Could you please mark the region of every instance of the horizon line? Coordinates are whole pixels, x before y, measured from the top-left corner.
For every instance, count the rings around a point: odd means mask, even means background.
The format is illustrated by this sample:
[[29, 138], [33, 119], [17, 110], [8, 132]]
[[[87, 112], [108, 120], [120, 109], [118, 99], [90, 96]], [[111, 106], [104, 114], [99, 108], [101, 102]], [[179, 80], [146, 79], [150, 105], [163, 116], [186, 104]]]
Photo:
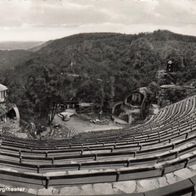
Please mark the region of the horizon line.
[[196, 35], [191, 34], [183, 33], [176, 32], [168, 29], [155, 29], [157, 30], [149, 31], [143, 31], [135, 33], [118, 32], [104, 31], [92, 32], [94, 31], [90, 32], [80, 32], [76, 33], [63, 36], [58, 37], [45, 40], [0, 40], [0, 43], [7, 42], [25, 42], [23, 43], [32, 42], [43, 42], [41, 43], [45, 42], [61, 39], [67, 37], [75, 35], [83, 34], [98, 33], [112, 33], [116, 34], [133, 35], [137, 35], [141, 33], [152, 33], [156, 31], [169, 31], [169, 32], [181, 35], [187, 36], [191, 36], [196, 37]]

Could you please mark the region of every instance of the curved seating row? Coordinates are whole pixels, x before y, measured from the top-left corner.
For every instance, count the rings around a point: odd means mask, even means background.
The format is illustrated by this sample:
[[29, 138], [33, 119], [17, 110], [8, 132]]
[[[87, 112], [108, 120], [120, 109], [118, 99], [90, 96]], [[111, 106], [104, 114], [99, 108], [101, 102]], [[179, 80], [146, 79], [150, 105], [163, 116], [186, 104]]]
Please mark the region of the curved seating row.
[[[120, 130], [91, 132], [78, 135], [70, 139], [41, 141], [14, 138], [3, 135], [0, 136], [1, 145], [0, 146], [0, 182], [6, 183], [21, 184], [28, 186], [30, 185], [35, 188], [47, 187], [61, 187], [69, 185], [74, 185], [94, 183], [110, 183], [114, 182], [155, 178], [189, 167], [196, 163], [196, 112], [196, 96], [191, 97], [161, 109], [158, 114], [153, 116], [150, 120], [141, 125], [134, 126]], [[190, 182], [190, 179], [185, 179], [186, 183]], [[140, 194], [149, 195], [148, 192]]]

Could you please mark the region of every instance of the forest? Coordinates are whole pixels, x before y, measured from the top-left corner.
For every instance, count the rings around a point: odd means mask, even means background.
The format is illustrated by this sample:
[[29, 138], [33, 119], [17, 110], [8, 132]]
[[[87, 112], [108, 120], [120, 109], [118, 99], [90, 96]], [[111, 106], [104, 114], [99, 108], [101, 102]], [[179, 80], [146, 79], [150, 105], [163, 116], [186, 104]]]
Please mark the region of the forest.
[[151, 33], [143, 33], [131, 35], [127, 34], [109, 33], [89, 33], [73, 35], [60, 39], [47, 42], [42, 46], [23, 53], [22, 56], [10, 53], [10, 59], [15, 55], [15, 59], [12, 59], [12, 65], [8, 67], [7, 64], [1, 65], [0, 82], [8, 86], [9, 90], [9, 100], [17, 104], [21, 114], [21, 118], [26, 121], [39, 121], [48, 122], [48, 116], [52, 117], [57, 105], [71, 100], [75, 100], [95, 103], [99, 106], [103, 101], [110, 101], [112, 98], [115, 101], [123, 100], [125, 96], [129, 94], [139, 87], [146, 86], [156, 80], [156, 72], [160, 69], [165, 69], [168, 60], [171, 58], [177, 67], [177, 77], [181, 84], [186, 84], [195, 83], [196, 69], [196, 37], [183, 35], [178, 34], [164, 30], [158, 30]]

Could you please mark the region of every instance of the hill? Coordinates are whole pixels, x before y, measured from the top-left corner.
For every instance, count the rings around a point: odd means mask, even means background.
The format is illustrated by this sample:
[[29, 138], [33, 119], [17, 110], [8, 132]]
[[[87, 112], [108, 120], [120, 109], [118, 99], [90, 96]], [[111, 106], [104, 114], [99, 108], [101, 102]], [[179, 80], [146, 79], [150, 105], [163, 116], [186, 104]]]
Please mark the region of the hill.
[[34, 46], [28, 49], [28, 50], [32, 52], [36, 52], [40, 50], [44, 47], [45, 47], [51, 43], [52, 41], [53, 43], [53, 40], [49, 40], [51, 41], [41, 42], [41, 43]]
[[39, 50], [42, 46], [43, 42], [22, 42], [12, 41], [9, 41], [5, 42], [0, 42], [0, 68], [1, 72], [3, 70], [14, 69], [14, 67], [23, 63], [28, 60], [28, 59], [33, 57], [34, 48], [39, 48]]
[[[61, 39], [50, 41], [46, 44], [36, 49], [31, 53], [30, 58], [26, 59], [20, 65], [16, 66], [15, 70], [2, 80], [10, 89], [11, 95], [11, 99], [17, 100], [18, 106], [22, 108], [21, 111], [26, 116], [39, 113], [42, 117], [41, 111], [45, 110], [43, 116], [49, 111], [42, 108], [50, 108], [55, 101], [66, 100], [75, 98], [86, 101], [91, 101], [99, 103], [103, 101], [102, 99], [107, 100], [114, 96], [115, 101], [122, 100], [125, 96], [138, 87], [147, 85], [151, 82], [155, 80], [156, 71], [165, 67], [167, 60], [172, 58], [178, 68], [178, 75], [182, 83], [195, 79], [196, 69], [196, 37], [177, 34], [167, 31], [158, 30], [152, 33], [143, 33], [132, 35], [113, 33], [86, 33], [69, 36]], [[11, 76], [12, 81], [8, 80]], [[71, 75], [78, 77], [70, 77]]]
[[12, 69], [10, 70], [14, 69], [14, 67], [23, 63], [28, 59], [31, 57], [32, 57], [32, 52], [24, 50], [0, 50], [0, 71], [5, 70]]
[[[80, 73], [86, 71], [90, 74], [97, 74], [101, 72], [101, 70], [105, 72], [115, 72], [114, 75], [118, 74], [122, 71], [134, 71], [134, 74], [137, 75], [136, 71], [142, 72], [165, 67], [167, 59], [172, 58], [181, 69], [186, 68], [195, 67], [195, 61], [196, 37], [177, 34], [167, 31], [158, 30], [152, 33], [142, 33], [135, 35], [131, 35], [112, 33], [93, 33], [79, 34], [52, 41], [38, 51], [39, 56], [60, 67], [68, 68], [71, 62], [73, 62], [73, 72]], [[145, 84], [146, 80], [142, 83]]]

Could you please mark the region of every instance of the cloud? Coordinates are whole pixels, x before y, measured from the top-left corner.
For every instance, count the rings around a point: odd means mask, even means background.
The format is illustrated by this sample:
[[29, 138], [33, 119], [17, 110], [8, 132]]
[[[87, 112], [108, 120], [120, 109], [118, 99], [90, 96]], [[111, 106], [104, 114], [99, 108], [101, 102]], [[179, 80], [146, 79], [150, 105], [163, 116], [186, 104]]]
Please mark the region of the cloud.
[[14, 0], [6, 1], [0, 0], [0, 40], [14, 40], [44, 40], [53, 39], [76, 33], [87, 32], [99, 32], [104, 31], [128, 33], [137, 33], [141, 31], [152, 31], [158, 29], [167, 29], [181, 33], [196, 35], [196, 0]]
[[89, 4], [90, 5], [82, 5], [71, 3], [68, 1], [63, 1], [58, 3], [60, 4], [49, 4], [47, 1], [41, 4], [32, 4], [31, 10], [25, 21], [27, 23], [31, 21], [33, 21], [34, 26], [39, 25], [46, 26], [48, 27], [56, 25], [62, 26], [69, 25], [79, 25], [92, 23], [96, 24], [99, 23], [106, 22], [110, 16], [107, 13], [100, 9], [98, 9], [94, 6]]
[[169, 24], [175, 26], [182, 26], [192, 24], [196, 24], [196, 1], [194, 0], [181, 0], [175, 1], [165, 0], [161, 0], [155, 9], [155, 12], [159, 14], [159, 21], [157, 21], [161, 24]]

